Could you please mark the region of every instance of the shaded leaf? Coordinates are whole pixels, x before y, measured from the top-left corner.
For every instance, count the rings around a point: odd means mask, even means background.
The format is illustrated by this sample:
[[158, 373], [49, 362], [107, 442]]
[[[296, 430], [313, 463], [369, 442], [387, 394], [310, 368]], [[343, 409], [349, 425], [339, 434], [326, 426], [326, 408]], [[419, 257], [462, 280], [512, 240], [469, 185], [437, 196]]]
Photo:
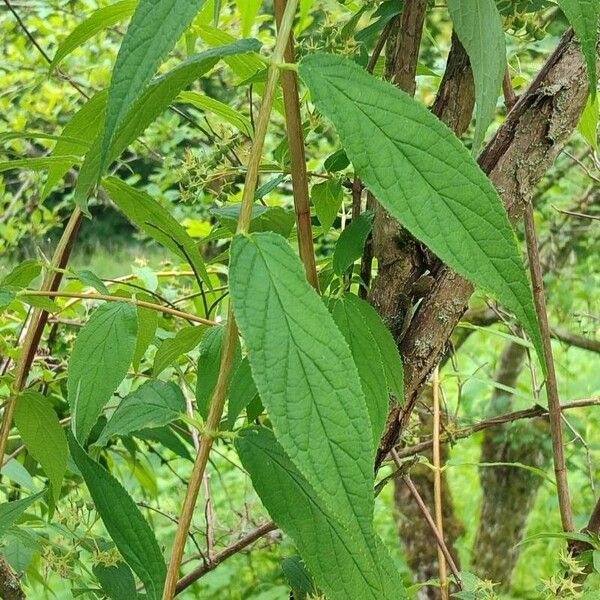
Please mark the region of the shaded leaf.
[[374, 214], [372, 211], [366, 211], [348, 225], [342, 232], [336, 245], [333, 257], [333, 270], [340, 276], [344, 275], [347, 270], [352, 266], [354, 262], [362, 256], [365, 243], [373, 226]]
[[165, 339], [158, 348], [154, 358], [153, 373], [154, 377], [158, 376], [162, 371], [172, 364], [181, 356], [196, 348], [204, 336], [207, 332], [207, 328], [201, 325], [195, 326], [184, 327], [176, 333], [175, 337]]
[[241, 413], [252, 401], [257, 395], [257, 390], [252, 375], [249, 361], [247, 357], [242, 360], [232, 376], [229, 390], [228, 405], [227, 425], [229, 429], [233, 429], [236, 419]]
[[0, 504], [0, 538], [10, 528], [25, 511], [44, 495], [45, 491], [43, 491], [21, 499]]
[[329, 230], [336, 218], [343, 201], [343, 193], [341, 183], [336, 179], [329, 179], [327, 181], [313, 185], [311, 192], [311, 200], [315, 208], [318, 219], [324, 231]]
[[111, 600], [131, 600], [137, 598], [137, 594], [134, 576], [131, 570], [127, 564], [122, 561], [113, 566], [107, 566], [100, 564], [93, 565], [92, 571], [99, 581], [103, 591]]

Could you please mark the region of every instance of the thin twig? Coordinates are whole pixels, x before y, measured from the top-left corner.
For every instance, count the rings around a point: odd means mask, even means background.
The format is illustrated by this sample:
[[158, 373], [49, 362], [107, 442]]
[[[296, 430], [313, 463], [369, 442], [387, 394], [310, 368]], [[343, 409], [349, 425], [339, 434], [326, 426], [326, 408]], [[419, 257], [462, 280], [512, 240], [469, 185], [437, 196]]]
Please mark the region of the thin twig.
[[[435, 520], [437, 528], [442, 539], [444, 535], [443, 530], [442, 495], [442, 479], [440, 449], [440, 390], [439, 367], [436, 367], [433, 374], [433, 455], [434, 477], [434, 500]], [[440, 545], [438, 545], [438, 563], [442, 600], [448, 600], [448, 585], [445, 555]]]
[[552, 352], [550, 328], [548, 322], [542, 272], [534, 220], [533, 208], [530, 202], [525, 209], [524, 216], [525, 229], [530, 270], [532, 280], [534, 301], [542, 337], [546, 370], [546, 387], [548, 399], [549, 417], [553, 450], [553, 456], [560, 512], [562, 525], [565, 532], [572, 532], [574, 529], [564, 453], [562, 428], [561, 411], [554, 361]]
[[61, 297], [77, 299], [106, 301], [110, 302], [131, 303], [137, 306], [153, 310], [181, 318], [190, 321], [210, 326], [217, 326], [219, 323], [180, 310], [133, 298], [92, 293], [57, 291], [33, 290], [21, 290], [16, 296], [32, 296], [55, 297]]
[[[446, 545], [437, 528], [433, 518], [414, 484], [408, 475], [403, 475], [402, 480], [407, 486], [411, 494], [415, 500], [430, 528], [434, 536], [439, 547], [443, 553], [454, 576], [458, 586], [462, 589], [462, 582], [459, 571]], [[392, 456], [396, 450], [392, 450]], [[401, 463], [398, 460], [398, 463], [401, 467]]]
[[277, 526], [272, 520], [260, 526], [217, 554], [211, 559], [204, 564], [195, 569], [178, 581], [176, 587], [176, 594], [180, 593], [189, 587], [199, 579], [209, 572], [213, 570], [220, 564], [227, 559], [236, 554], [269, 533], [277, 529]]
[[508, 66], [505, 70], [503, 80], [503, 90], [507, 111], [510, 111], [516, 104], [518, 100], [513, 88]]

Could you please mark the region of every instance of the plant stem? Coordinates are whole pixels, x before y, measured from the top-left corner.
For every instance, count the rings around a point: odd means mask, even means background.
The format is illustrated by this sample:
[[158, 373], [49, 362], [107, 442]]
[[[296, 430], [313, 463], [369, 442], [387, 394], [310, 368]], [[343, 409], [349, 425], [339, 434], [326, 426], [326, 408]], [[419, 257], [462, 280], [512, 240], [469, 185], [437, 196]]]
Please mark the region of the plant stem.
[[[22, 343], [22, 347], [16, 367], [12, 393], [7, 402], [4, 412], [0, 433], [0, 465], [3, 464], [17, 399], [25, 384], [42, 335], [43, 330], [48, 318], [48, 312], [39, 308], [35, 308]], [[74, 241], [80, 226], [82, 215], [81, 211], [76, 208], [73, 212], [55, 250], [51, 263], [52, 267], [63, 269], [67, 264]], [[47, 295], [53, 293], [58, 287], [62, 278], [62, 273], [49, 269], [45, 276], [40, 290], [33, 293]]]
[[[433, 374], [433, 455], [434, 477], [434, 499], [435, 519], [436, 525], [441, 537], [443, 538], [442, 490], [441, 471], [440, 442], [440, 402], [439, 395], [440, 391], [439, 368], [436, 367]], [[448, 587], [446, 561], [442, 548], [438, 545], [438, 560], [441, 591], [442, 600], [448, 600]]]
[[137, 306], [153, 310], [181, 318], [190, 321], [210, 326], [218, 326], [217, 322], [169, 307], [145, 301], [127, 297], [115, 296], [102, 294], [59, 291], [31, 290], [22, 290], [16, 296], [30, 296], [61, 297], [79, 299], [99, 300], [111, 302], [131, 303]]
[[572, 532], [574, 529], [564, 452], [562, 428], [561, 409], [552, 350], [550, 329], [548, 321], [543, 282], [543, 277], [535, 228], [533, 209], [532, 203], [527, 203], [524, 214], [524, 220], [530, 271], [532, 280], [534, 301], [543, 342], [545, 364], [547, 373], [546, 384], [549, 418], [553, 450], [553, 457], [560, 513], [564, 532]]
[[[307, 279], [314, 288], [319, 291], [312, 232], [307, 172], [303, 131], [300, 108], [297, 73], [291, 70], [284, 70], [281, 75], [285, 110], [286, 126], [290, 151], [290, 157], [294, 203], [298, 233], [299, 254], [305, 268]], [[295, 63], [295, 55], [293, 34], [290, 33], [284, 54], [285, 62], [290, 63]], [[274, 0], [274, 10], [277, 24], [280, 29], [287, 0]]]
[[[179, 571], [198, 495], [214, 438], [214, 432], [218, 431], [226, 399], [235, 354], [238, 331], [230, 304], [218, 379], [211, 400], [205, 431], [201, 436], [200, 449], [197, 455], [186, 494], [177, 532], [174, 542], [163, 593], [163, 600], [172, 600], [175, 595]], [[278, 33], [261, 105], [248, 164], [237, 230], [237, 234], [247, 234], [249, 227], [264, 143], [269, 123], [279, 72], [278, 66], [283, 60], [288, 39], [290, 35], [298, 0], [290, 0], [286, 7]]]

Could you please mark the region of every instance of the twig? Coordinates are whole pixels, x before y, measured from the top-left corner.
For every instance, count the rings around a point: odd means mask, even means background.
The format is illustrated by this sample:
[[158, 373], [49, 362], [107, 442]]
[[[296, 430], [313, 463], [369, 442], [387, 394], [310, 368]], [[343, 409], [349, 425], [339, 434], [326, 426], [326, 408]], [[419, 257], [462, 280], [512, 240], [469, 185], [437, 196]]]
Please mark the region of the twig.
[[[509, 423], [520, 420], [546, 416], [548, 415], [548, 409], [542, 406], [535, 406], [530, 408], [501, 415], [482, 420], [471, 426], [440, 436], [440, 444], [451, 443], [461, 439], [464, 439], [480, 431], [503, 424]], [[399, 458], [404, 459], [416, 455], [432, 448], [433, 444], [433, 440], [428, 440], [415, 445], [394, 450]], [[591, 398], [572, 402], [561, 405], [561, 411], [592, 406], [600, 406], [600, 398]]]
[[[439, 368], [436, 367], [433, 374], [433, 455], [434, 477], [434, 499], [435, 521], [440, 536], [443, 540], [443, 534], [442, 493], [440, 445], [440, 391]], [[446, 564], [445, 556], [441, 546], [438, 544], [438, 563], [442, 600], [448, 600], [448, 586]]]
[[592, 215], [568, 210], [559, 208], [553, 205], [552, 205], [554, 209], [563, 214], [579, 218], [594, 220], [600, 220], [600, 216], [596, 215]]
[[[402, 480], [407, 486], [411, 494], [416, 502], [431, 530], [441, 551], [442, 551], [455, 578], [457, 585], [462, 589], [462, 582], [459, 571], [439, 531], [428, 509], [414, 484], [408, 475], [403, 475]], [[393, 456], [396, 450], [391, 450]], [[399, 466], [402, 466], [398, 459]]]
[[267, 534], [277, 529], [277, 526], [272, 520], [260, 526], [236, 542], [229, 546], [202, 565], [192, 571], [177, 582], [175, 593], [178, 594], [185, 590], [202, 577], [209, 572], [213, 570], [221, 563], [242, 550]]
[[508, 66], [505, 70], [503, 80], [503, 90], [507, 111], [509, 111], [514, 107], [518, 100], [513, 88]]
[[561, 410], [551, 343], [551, 337], [547, 314], [542, 273], [535, 227], [533, 209], [531, 202], [525, 207], [524, 219], [530, 270], [532, 280], [534, 301], [542, 337], [546, 370], [546, 387], [548, 399], [549, 417], [553, 450], [553, 457], [562, 527], [566, 533], [574, 530], [564, 453], [561, 414]]
[[[286, 126], [289, 144], [293, 194], [298, 234], [299, 253], [306, 272], [307, 280], [319, 292], [319, 284], [316, 267], [311, 221], [304, 138], [300, 108], [297, 74], [293, 71], [285, 69], [281, 75], [285, 110]], [[291, 32], [284, 53], [284, 60], [290, 64], [295, 62], [295, 55], [293, 34]], [[274, 7], [275, 16], [278, 28], [280, 28], [287, 0], [274, 0]]]
[[[202, 435], [200, 449], [197, 454], [186, 494], [169, 564], [162, 600], [172, 600], [175, 595], [178, 575], [193, 514], [214, 438], [214, 432], [218, 431], [224, 407], [235, 355], [238, 332], [231, 306], [228, 314], [218, 379], [211, 400], [205, 431]], [[279, 73], [278, 65], [282, 62], [296, 11], [298, 0], [290, 0], [287, 5], [280, 26], [263, 94], [263, 100], [257, 122], [255, 134], [249, 158], [237, 230], [237, 234], [245, 234], [249, 229], [263, 148], [268, 127]]]
[[219, 325], [217, 322], [176, 309], [142, 300], [132, 298], [102, 294], [59, 291], [31, 290], [21, 290], [16, 296], [31, 296], [60, 297], [89, 300], [96, 300], [112, 302], [131, 303], [137, 306], [153, 310], [181, 318], [190, 321], [210, 326], [215, 326]]

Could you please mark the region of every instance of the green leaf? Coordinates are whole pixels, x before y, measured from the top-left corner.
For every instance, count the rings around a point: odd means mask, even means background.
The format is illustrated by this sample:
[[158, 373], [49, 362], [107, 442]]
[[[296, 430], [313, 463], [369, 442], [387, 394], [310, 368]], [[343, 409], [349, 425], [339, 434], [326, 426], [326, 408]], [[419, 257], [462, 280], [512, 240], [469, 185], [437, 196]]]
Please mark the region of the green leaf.
[[425, 243], [450, 267], [495, 297], [517, 316], [532, 338], [542, 364], [544, 355], [531, 291], [514, 233], [497, 192], [463, 145], [448, 128], [424, 107], [391, 84], [375, 79], [351, 61], [341, 57], [315, 54], [305, 57], [300, 65], [300, 74], [309, 87], [317, 108], [333, 122], [358, 174], [381, 204], [416, 237]]
[[232, 108], [228, 105], [206, 95], [192, 91], [180, 93], [177, 99], [178, 102], [189, 104], [205, 112], [211, 112], [215, 114], [238, 129], [248, 137], [252, 137], [252, 125], [249, 118], [244, 115], [239, 111]]
[[139, 0], [126, 34], [120, 47], [113, 71], [108, 97], [99, 171], [102, 172], [110, 158], [112, 141], [134, 105], [155, 73], [158, 67], [175, 45], [180, 37], [188, 27], [206, 0]]
[[[145, 429], [134, 433], [134, 437], [144, 440], [148, 440], [157, 442], [177, 455], [187, 460], [192, 461], [192, 458], [186, 446], [180, 437], [169, 427], [165, 425], [165, 427], [150, 429]], [[189, 439], [191, 440], [191, 435]]]
[[45, 491], [34, 494], [22, 499], [0, 504], [0, 537], [2, 537], [5, 533], [29, 507], [44, 495]]
[[122, 561], [113, 566], [106, 566], [102, 564], [95, 564], [92, 569], [94, 574], [99, 581], [103, 591], [110, 600], [132, 600], [138, 597], [133, 573], [127, 564]]
[[[293, 210], [288, 210], [281, 207], [274, 207], [259, 205], [255, 205], [252, 209], [252, 216], [250, 224], [250, 232], [256, 232], [273, 231], [286, 238], [289, 237], [295, 223], [295, 215]], [[222, 225], [232, 233], [236, 232], [241, 207], [241, 203], [237, 203], [210, 210], [210, 214], [216, 217]]]
[[24, 391], [17, 399], [14, 416], [15, 424], [28, 451], [35, 460], [39, 462], [51, 483], [54, 500], [59, 500], [63, 478], [66, 471], [68, 452], [66, 436], [57, 415], [49, 401], [36, 391]]
[[293, 539], [305, 563], [318, 584], [330, 600], [346, 600], [350, 597], [365, 600], [403, 599], [407, 598], [404, 588], [391, 559], [374, 533], [365, 533], [359, 528], [346, 526], [339, 521], [286, 455], [270, 430], [263, 428], [253, 428], [242, 431], [234, 443], [243, 465], [250, 475], [254, 486], [266, 509], [282, 530]]
[[103, 408], [126, 375], [135, 350], [137, 331], [136, 306], [127, 302], [109, 302], [96, 309], [77, 337], [68, 365], [68, 378], [67, 383], [68, 397], [72, 412], [72, 428], [77, 439], [84, 443], [97, 420]]
[[373, 436], [374, 450], [378, 447], [380, 438], [383, 432], [387, 418], [389, 406], [386, 384], [386, 379], [380, 354], [374, 338], [362, 315], [351, 300], [347, 301], [351, 296], [347, 295], [332, 302], [332, 315], [335, 322], [349, 346], [356, 366], [368, 409]]
[[110, 295], [110, 292], [104, 283], [96, 274], [89, 270], [82, 270], [80, 271], [74, 271], [73, 273], [76, 278], [82, 283], [86, 286], [92, 287], [101, 294]]
[[40, 198], [45, 199], [49, 195], [56, 184], [63, 178], [70, 168], [79, 162], [79, 157], [83, 156], [88, 150], [72, 143], [69, 138], [75, 137], [83, 139], [91, 144], [99, 134], [104, 121], [107, 93], [105, 89], [90, 98], [73, 116], [64, 128], [61, 137], [51, 152], [51, 156], [57, 159], [67, 157], [73, 158], [67, 163], [65, 162], [51, 165], [48, 170], [48, 175]]
[[372, 211], [366, 211], [348, 225], [342, 232], [336, 245], [333, 257], [333, 269], [339, 276], [343, 276], [348, 269], [352, 266], [354, 262], [362, 256], [365, 243], [373, 226], [374, 214]]
[[476, 125], [472, 149], [474, 154], [478, 152], [488, 127], [493, 120], [506, 66], [506, 51], [504, 34], [501, 18], [494, 0], [448, 0], [448, 8], [457, 34], [469, 57], [474, 76], [476, 103]]
[[15, 288], [26, 288], [41, 272], [41, 264], [35, 260], [25, 260], [17, 265], [0, 281], [0, 285]]
[[84, 21], [73, 30], [69, 35], [60, 45], [50, 65], [50, 70], [55, 69], [62, 60], [92, 37], [104, 30], [130, 17], [133, 13], [137, 4], [137, 0], [124, 0], [99, 9], [94, 12]]
[[18, 297], [21, 301], [35, 307], [40, 308], [45, 311], [52, 313], [59, 312], [61, 309], [53, 300], [47, 297], [43, 296], [27, 294], [19, 294]]
[[340, 181], [336, 179], [330, 179], [326, 181], [315, 185], [311, 188], [311, 199], [316, 211], [317, 216], [324, 231], [328, 231], [333, 224], [341, 207], [343, 200], [343, 193]]
[[0, 310], [6, 308], [12, 302], [17, 298], [16, 293], [11, 289], [4, 287], [0, 287]]
[[[180, 91], [201, 77], [222, 58], [233, 55], [256, 51], [260, 48], [260, 42], [252, 39], [237, 41], [226, 46], [210, 49], [196, 55], [164, 75], [154, 79], [134, 105], [116, 133], [110, 148], [109, 160], [115, 160], [160, 114], [164, 112]], [[101, 134], [96, 137], [80, 171], [75, 191], [75, 200], [82, 208], [86, 208], [85, 201], [90, 190], [99, 180], [103, 172], [101, 160], [103, 138]]]
[[374, 452], [369, 418], [356, 369], [349, 348], [320, 297], [306, 280], [303, 268], [298, 258], [283, 238], [270, 232], [234, 237], [231, 248], [230, 285], [234, 315], [245, 342], [254, 380], [262, 401], [266, 407], [278, 440], [294, 463], [327, 504], [336, 510], [341, 521], [359, 523], [361, 527], [370, 528], [373, 509], [373, 470]]
[[175, 362], [178, 358], [194, 349], [200, 342], [208, 330], [205, 326], [200, 325], [198, 326], [191, 326], [185, 327], [178, 331], [175, 337], [166, 339], [162, 342], [157, 351], [154, 359], [153, 372], [154, 377], [157, 377], [162, 371]]
[[[217, 382], [221, 363], [222, 347], [224, 339], [225, 327], [214, 327], [208, 331], [200, 345], [199, 352], [197, 375], [196, 398], [197, 409], [205, 420], [208, 415], [210, 402]], [[236, 368], [241, 359], [241, 350], [238, 343], [234, 360], [234, 368]]]
[[586, 62], [590, 85], [590, 95], [594, 101], [597, 91], [596, 47], [598, 43], [598, 20], [600, 13], [600, 2], [597, 0], [557, 0], [558, 4], [567, 18], [580, 42], [582, 51]]
[[229, 429], [233, 429], [236, 419], [241, 413], [254, 399], [257, 395], [257, 390], [252, 375], [249, 361], [247, 357], [242, 360], [232, 376], [229, 391], [228, 406], [227, 425]]
[[310, 575], [307, 571], [302, 561], [301, 557], [296, 555], [285, 559], [282, 564], [282, 570], [291, 588], [294, 595], [294, 600], [306, 600], [308, 595], [317, 596], [317, 591]]
[[391, 333], [375, 309], [367, 302], [352, 294], [347, 294], [344, 298], [346, 304], [350, 304], [360, 313], [371, 333], [381, 356], [383, 367], [388, 388], [395, 396], [400, 403], [404, 396], [404, 375], [402, 359], [394, 339]]
[[249, 35], [254, 24], [262, 3], [262, 0], [238, 0], [237, 5], [242, 17], [241, 21], [242, 27], [242, 35], [245, 37]]
[[[146, 351], [155, 338], [156, 330], [158, 326], [159, 317], [159, 313], [155, 310], [137, 306], [137, 312], [138, 330], [136, 346], [132, 362], [134, 370], [138, 370], [141, 361]], [[140, 299], [146, 299], [146, 298], [140, 295]]]
[[326, 158], [324, 162], [324, 167], [327, 171], [332, 172], [338, 172], [343, 170], [349, 166], [350, 162], [346, 153], [344, 149], [339, 149]]
[[138, 576], [144, 585], [148, 600], [160, 600], [166, 575], [166, 566], [162, 554], [152, 530], [132, 499], [122, 485], [106, 470], [93, 460], [82, 448], [69, 431], [68, 438], [71, 455], [85, 481], [97, 511], [101, 518], [108, 533], [126, 562]]
[[170, 212], [156, 201], [147, 193], [137, 190], [115, 177], [109, 177], [103, 180], [103, 185], [112, 200], [127, 217], [131, 221], [143, 231], [164, 246], [190, 264], [198, 279], [202, 280], [210, 289], [212, 285], [207, 270], [197, 245], [187, 232], [173, 216]]
[[173, 383], [156, 380], [147, 382], [123, 399], [107, 423], [95, 445], [102, 446], [106, 445], [111, 437], [125, 435], [147, 428], [158, 428], [168, 424], [180, 418], [182, 413], [186, 412], [186, 401], [180, 388]]
[[55, 166], [66, 167], [67, 169], [79, 162], [79, 158], [76, 156], [62, 156], [58, 157], [50, 156], [40, 157], [20, 159], [13, 159], [4, 162], [0, 162], [0, 173], [7, 171], [16, 169], [23, 170], [41, 171]]
[[598, 150], [598, 134], [599, 112], [599, 105], [597, 97], [593, 99], [589, 96], [578, 126], [579, 131], [591, 148], [597, 152]]

